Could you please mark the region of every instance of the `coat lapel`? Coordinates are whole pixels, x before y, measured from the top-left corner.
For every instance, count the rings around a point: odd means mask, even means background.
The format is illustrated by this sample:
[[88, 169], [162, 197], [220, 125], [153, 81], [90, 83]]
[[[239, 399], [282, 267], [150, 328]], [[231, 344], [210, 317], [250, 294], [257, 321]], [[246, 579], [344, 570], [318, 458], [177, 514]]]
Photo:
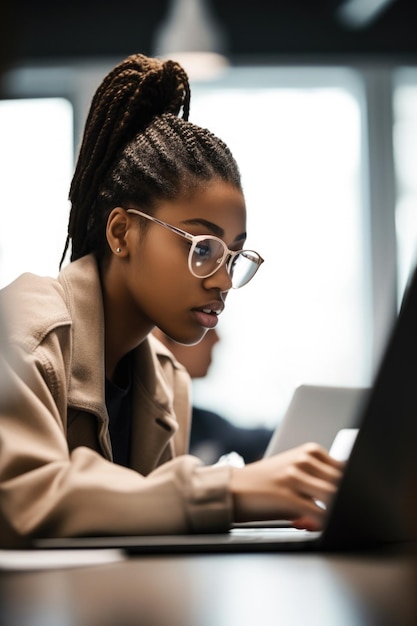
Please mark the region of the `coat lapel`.
[[[151, 336], [135, 350], [133, 378], [133, 405], [131, 447], [131, 467], [145, 475], [162, 463], [188, 450], [190, 418], [190, 384], [189, 377], [185, 370], [159, 341]], [[97, 263], [93, 255], [89, 255], [67, 265], [58, 278], [65, 291], [68, 308], [73, 321], [72, 343], [72, 369], [69, 384], [68, 402], [71, 413], [78, 417], [77, 432], [82, 428], [82, 412], [90, 414], [85, 419], [90, 435], [86, 432], [87, 440], [91, 439], [91, 413], [97, 421], [97, 432], [90, 446], [96, 448], [98, 442], [103, 455], [111, 461], [112, 455], [108, 426], [108, 416], [105, 404], [104, 323], [101, 286]]]
[[169, 352], [164, 353], [162, 345], [151, 337], [136, 349], [133, 386], [134, 390], [134, 408], [132, 428], [131, 463], [133, 468], [145, 475], [163, 463], [174, 457], [187, 451], [189, 435], [189, 378], [183, 367], [177, 363]]

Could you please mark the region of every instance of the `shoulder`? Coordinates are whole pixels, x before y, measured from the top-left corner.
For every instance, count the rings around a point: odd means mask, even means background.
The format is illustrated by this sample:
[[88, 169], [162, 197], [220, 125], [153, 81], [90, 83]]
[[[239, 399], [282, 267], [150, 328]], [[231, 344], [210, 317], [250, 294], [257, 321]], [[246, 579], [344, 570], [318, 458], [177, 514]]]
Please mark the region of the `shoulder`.
[[54, 328], [70, 324], [71, 319], [65, 299], [64, 290], [56, 278], [44, 277], [29, 273], [25, 273], [18, 278], [0, 292], [0, 304], [5, 320], [5, 324], [10, 341], [40, 343], [47, 334]]
[[[69, 263], [60, 273], [57, 278], [41, 276], [29, 273], [23, 274], [0, 292], [0, 306], [3, 311], [7, 328], [12, 340], [19, 342], [25, 341], [29, 349], [37, 346], [51, 332], [60, 328], [70, 327], [75, 319], [88, 321], [97, 318], [97, 303], [101, 290], [97, 262], [91, 254], [76, 261]], [[30, 347], [29, 343], [35, 344]]]

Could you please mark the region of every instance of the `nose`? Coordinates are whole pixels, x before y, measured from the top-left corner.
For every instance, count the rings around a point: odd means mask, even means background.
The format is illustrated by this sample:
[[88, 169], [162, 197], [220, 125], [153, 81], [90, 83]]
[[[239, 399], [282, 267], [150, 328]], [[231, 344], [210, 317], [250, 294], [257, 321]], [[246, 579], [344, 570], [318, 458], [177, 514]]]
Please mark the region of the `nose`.
[[227, 264], [223, 263], [215, 273], [208, 277], [204, 279], [204, 284], [207, 289], [216, 288], [220, 290], [220, 292], [225, 293], [229, 291], [232, 287], [232, 280], [227, 268]]

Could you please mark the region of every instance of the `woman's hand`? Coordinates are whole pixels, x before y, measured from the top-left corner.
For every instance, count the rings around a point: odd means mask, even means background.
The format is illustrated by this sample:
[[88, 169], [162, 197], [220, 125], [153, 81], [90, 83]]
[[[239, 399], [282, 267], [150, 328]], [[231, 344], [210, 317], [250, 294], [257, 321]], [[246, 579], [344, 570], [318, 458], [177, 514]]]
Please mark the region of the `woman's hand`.
[[231, 490], [233, 497], [236, 522], [280, 519], [292, 521], [294, 527], [318, 530], [322, 528], [325, 511], [323, 504], [328, 507], [339, 483], [345, 464], [331, 458], [325, 449], [315, 443], [308, 443], [274, 456], [249, 464], [242, 468], [232, 468]]

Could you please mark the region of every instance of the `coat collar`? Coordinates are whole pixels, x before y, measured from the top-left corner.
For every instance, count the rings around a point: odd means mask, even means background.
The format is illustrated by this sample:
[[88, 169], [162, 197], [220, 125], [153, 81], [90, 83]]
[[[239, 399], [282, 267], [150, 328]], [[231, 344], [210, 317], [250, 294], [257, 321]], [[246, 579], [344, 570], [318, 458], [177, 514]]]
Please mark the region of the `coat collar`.
[[76, 261], [72, 262], [62, 270], [58, 278], [65, 291], [68, 307], [73, 324], [72, 335], [72, 353], [71, 378], [69, 383], [68, 400], [70, 406], [85, 409], [89, 409], [95, 413], [103, 420], [108, 420], [104, 404], [105, 390], [104, 365], [104, 313], [102, 299], [102, 293], [97, 263], [94, 256], [88, 255]]
[[[144, 341], [135, 351], [133, 381], [134, 407], [132, 426], [132, 442], [131, 461], [133, 468], [145, 474], [152, 470], [155, 466], [177, 454], [183, 454], [188, 447], [190, 405], [189, 396], [190, 386], [188, 374], [165, 347], [152, 336]], [[104, 322], [104, 313], [101, 284], [97, 262], [93, 255], [88, 255], [67, 265], [61, 272], [58, 279], [65, 291], [68, 308], [73, 321], [71, 379], [69, 384], [68, 401], [69, 406], [94, 413], [101, 422], [99, 438], [106, 456], [111, 457], [111, 447], [107, 428], [108, 416], [105, 405]]]

